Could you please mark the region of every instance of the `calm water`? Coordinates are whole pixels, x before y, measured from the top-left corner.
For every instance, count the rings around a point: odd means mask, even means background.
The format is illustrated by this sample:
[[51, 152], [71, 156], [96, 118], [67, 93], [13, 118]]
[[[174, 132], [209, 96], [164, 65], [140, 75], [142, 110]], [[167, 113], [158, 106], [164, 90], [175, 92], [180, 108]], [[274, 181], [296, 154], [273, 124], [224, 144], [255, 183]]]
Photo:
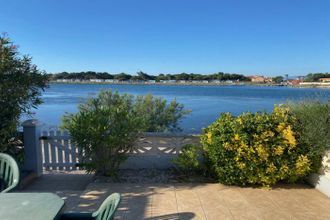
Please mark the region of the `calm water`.
[[50, 88], [46, 89], [42, 97], [44, 102], [35, 112], [34, 118], [39, 119], [45, 126], [58, 126], [61, 120], [61, 116], [66, 112], [75, 112], [77, 109], [77, 104], [85, 100], [90, 96], [94, 96], [102, 89], [110, 89], [119, 91], [121, 93], [128, 93], [136, 95], [141, 95], [150, 93], [156, 96], [160, 96], [168, 100], [176, 99], [180, 103], [184, 104], [185, 108], [192, 110], [192, 113], [184, 118], [181, 122], [181, 126], [186, 133], [196, 133], [200, 132], [202, 128], [207, 126], [217, 118], [221, 112], [231, 112], [236, 115], [248, 111], [254, 112], [259, 111], [269, 111], [273, 108], [274, 104], [282, 103], [288, 100], [298, 100], [306, 98], [315, 98], [330, 99], [330, 89], [273, 87], [233, 86], [169, 86], [145, 85], [117, 85], [73, 84], [51, 84]]

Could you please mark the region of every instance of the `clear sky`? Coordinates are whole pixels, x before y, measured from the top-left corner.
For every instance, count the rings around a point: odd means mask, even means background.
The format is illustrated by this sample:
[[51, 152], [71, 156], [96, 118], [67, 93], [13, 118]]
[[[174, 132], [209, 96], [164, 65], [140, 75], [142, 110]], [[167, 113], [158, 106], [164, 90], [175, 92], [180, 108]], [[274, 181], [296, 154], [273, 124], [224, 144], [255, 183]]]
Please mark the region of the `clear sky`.
[[70, 71], [87, 71], [85, 70], [134, 73], [141, 70], [152, 74], [189, 72], [200, 73], [225, 72], [251, 74], [280, 75], [284, 74], [299, 75], [311, 72], [330, 72], [330, 0], [198, 0], [72, 0], [0, 0], [0, 32], [6, 32], [20, 47], [20, 52], [33, 55], [33, 61], [39, 68], [49, 72]]

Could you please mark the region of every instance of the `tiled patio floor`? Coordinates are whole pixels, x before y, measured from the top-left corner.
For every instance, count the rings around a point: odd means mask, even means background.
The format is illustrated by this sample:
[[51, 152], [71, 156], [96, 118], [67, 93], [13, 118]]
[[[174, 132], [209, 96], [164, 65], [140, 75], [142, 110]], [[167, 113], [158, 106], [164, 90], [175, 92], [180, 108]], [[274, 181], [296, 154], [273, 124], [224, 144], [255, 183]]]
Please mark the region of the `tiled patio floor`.
[[[236, 187], [227, 187], [220, 184], [134, 184], [92, 183], [88, 184], [85, 190], [74, 190], [74, 182], [72, 179], [68, 184], [69, 190], [59, 187], [58, 190], [51, 190], [66, 200], [66, 211], [86, 211], [95, 210], [106, 197], [108, 195], [114, 192], [120, 192], [123, 197], [121, 205], [115, 219], [205, 219], [211, 220], [226, 219], [312, 219], [330, 219], [330, 199], [319, 192], [305, 185], [283, 185], [271, 190], [265, 189], [242, 188]], [[40, 180], [26, 190], [36, 190], [37, 185], [42, 185]], [[81, 185], [82, 179], [75, 184]], [[63, 185], [58, 183], [58, 187]]]

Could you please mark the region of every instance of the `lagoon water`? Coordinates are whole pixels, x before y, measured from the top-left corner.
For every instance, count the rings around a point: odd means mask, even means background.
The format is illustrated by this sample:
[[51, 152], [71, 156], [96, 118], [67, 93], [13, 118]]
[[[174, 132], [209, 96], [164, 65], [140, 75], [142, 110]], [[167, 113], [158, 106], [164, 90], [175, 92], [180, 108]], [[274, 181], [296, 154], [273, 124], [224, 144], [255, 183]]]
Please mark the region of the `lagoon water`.
[[314, 99], [330, 99], [330, 89], [304, 88], [275, 87], [257, 86], [198, 86], [176, 85], [121, 85], [99, 84], [52, 84], [43, 92], [42, 97], [45, 102], [36, 109], [33, 118], [38, 118], [46, 127], [51, 127], [60, 125], [62, 115], [66, 112], [76, 112], [78, 103], [82, 102], [91, 96], [96, 96], [99, 91], [103, 89], [109, 89], [123, 93], [128, 93], [138, 95], [151, 94], [162, 97], [167, 100], [175, 99], [180, 103], [184, 104], [185, 108], [193, 111], [182, 120], [180, 124], [184, 133], [199, 133], [203, 127], [205, 127], [211, 123], [218, 117], [221, 112], [230, 112], [236, 115], [243, 112], [270, 111], [274, 105], [285, 102], [289, 100]]

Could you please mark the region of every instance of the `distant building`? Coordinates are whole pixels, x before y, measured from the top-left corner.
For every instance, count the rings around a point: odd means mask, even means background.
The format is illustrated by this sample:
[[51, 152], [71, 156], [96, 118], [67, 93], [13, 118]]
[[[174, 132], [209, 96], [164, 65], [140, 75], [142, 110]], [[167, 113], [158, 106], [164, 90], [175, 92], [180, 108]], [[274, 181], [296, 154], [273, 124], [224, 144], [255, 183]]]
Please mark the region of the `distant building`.
[[297, 76], [296, 79], [302, 82], [305, 80], [306, 76]]
[[177, 81], [173, 80], [165, 80], [164, 83], [175, 83]]
[[298, 85], [302, 82], [301, 81], [297, 79], [292, 79], [294, 80], [289, 80], [286, 82], [290, 85]]
[[100, 83], [105, 81], [102, 79], [90, 79], [90, 82], [93, 82]]
[[110, 83], [114, 83], [114, 80], [112, 79], [106, 79], [105, 82]]
[[262, 76], [258, 76], [256, 75], [254, 76], [248, 76], [248, 78], [252, 81], [250, 82], [259, 83], [265, 83], [266, 82], [266, 78]]
[[330, 82], [330, 78], [320, 78], [319, 81], [325, 83], [326, 82]]
[[71, 79], [59, 79], [55, 80], [58, 82], [62, 82], [66, 83], [69, 82], [73, 82], [73, 80]]

